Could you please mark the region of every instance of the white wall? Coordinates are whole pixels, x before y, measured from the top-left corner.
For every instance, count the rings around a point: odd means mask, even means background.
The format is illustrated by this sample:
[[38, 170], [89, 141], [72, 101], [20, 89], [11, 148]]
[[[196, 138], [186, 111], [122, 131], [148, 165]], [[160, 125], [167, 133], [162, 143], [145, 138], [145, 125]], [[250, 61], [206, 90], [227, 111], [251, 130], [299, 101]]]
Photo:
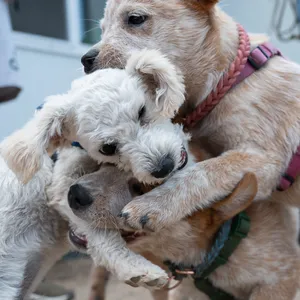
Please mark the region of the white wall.
[[17, 99], [0, 105], [0, 141], [14, 130], [21, 127], [33, 114], [37, 106], [42, 103], [45, 97], [53, 94], [65, 92], [69, 87], [71, 82], [74, 78], [79, 77], [82, 73], [79, 55], [70, 57], [63, 55], [42, 52], [23, 49], [18, 49], [18, 56], [20, 67], [20, 80], [23, 87], [23, 91]]
[[[21, 80], [24, 88], [17, 100], [0, 105], [0, 141], [14, 130], [22, 126], [33, 114], [35, 109], [43, 100], [47, 96], [52, 94], [65, 92], [69, 87], [72, 80], [82, 74], [80, 62], [80, 57], [89, 47], [78, 49], [75, 54], [72, 46], [67, 47], [68, 51], [64, 49], [63, 53], [50, 49], [47, 51], [34, 50], [34, 41], [28, 41], [29, 47], [24, 47], [26, 43], [26, 37], [22, 42], [23, 46], [19, 46], [18, 53], [20, 66]], [[274, 0], [227, 0], [221, 2], [221, 6], [250, 32], [262, 32], [270, 34], [270, 23]], [[283, 52], [288, 57], [300, 63], [300, 42], [280, 43], [272, 34], [273, 41]], [[67, 55], [69, 50], [72, 55]], [[48, 48], [52, 48], [50, 44]]]
[[[259, 33], [265, 33], [271, 36], [271, 40], [283, 53], [287, 57], [299, 63], [300, 63], [300, 41], [295, 41], [284, 43], [278, 40], [275, 35], [271, 28], [271, 21], [275, 0], [224, 0], [220, 2], [220, 6], [230, 15], [236, 19], [240, 23], [241, 23], [248, 32]], [[287, 28], [294, 18], [292, 11], [289, 9], [287, 9], [285, 17], [285, 24]], [[281, 0], [284, 1], [289, 1], [287, 0]]]

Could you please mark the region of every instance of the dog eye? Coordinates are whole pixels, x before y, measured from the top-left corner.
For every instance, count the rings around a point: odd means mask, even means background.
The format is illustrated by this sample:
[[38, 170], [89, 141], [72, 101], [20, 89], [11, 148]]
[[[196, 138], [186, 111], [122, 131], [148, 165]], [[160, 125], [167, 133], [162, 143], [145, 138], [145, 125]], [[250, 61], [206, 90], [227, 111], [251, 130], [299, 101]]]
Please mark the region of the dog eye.
[[128, 17], [128, 24], [131, 25], [137, 26], [141, 25], [146, 21], [148, 17], [147, 16], [139, 15], [132, 15]]
[[106, 156], [111, 156], [115, 154], [117, 150], [117, 144], [113, 143], [109, 144], [103, 144], [101, 148], [99, 150], [100, 153]]
[[139, 111], [138, 116], [138, 120], [141, 120], [145, 114], [145, 106], [142, 106]]

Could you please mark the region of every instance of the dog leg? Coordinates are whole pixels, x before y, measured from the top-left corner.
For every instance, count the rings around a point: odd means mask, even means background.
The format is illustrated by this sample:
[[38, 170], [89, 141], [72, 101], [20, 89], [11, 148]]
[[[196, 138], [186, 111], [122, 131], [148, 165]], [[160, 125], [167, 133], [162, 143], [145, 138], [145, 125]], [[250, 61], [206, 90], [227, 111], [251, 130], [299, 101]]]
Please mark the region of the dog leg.
[[152, 291], [151, 294], [153, 298], [153, 300], [168, 300], [168, 290], [155, 290], [157, 291]]
[[143, 286], [149, 289], [159, 289], [165, 286], [168, 282], [169, 278], [166, 272], [146, 259], [142, 256], [135, 253], [128, 249], [126, 244], [117, 230], [96, 231], [86, 230], [89, 242], [88, 247], [88, 251], [93, 259], [96, 266], [103, 266], [117, 276], [119, 280], [124, 281], [128, 284], [134, 287]]
[[223, 198], [231, 192], [246, 173], [250, 172], [255, 174], [258, 180], [258, 192], [255, 198], [261, 200], [270, 195], [279, 179], [281, 172], [284, 168], [277, 157], [270, 157], [253, 150], [248, 152], [230, 151], [219, 157], [206, 160], [176, 173], [162, 185], [143, 195], [137, 197], [125, 206], [121, 215], [124, 225], [137, 230], [147, 229], [151, 231], [158, 231], [164, 227], [168, 227], [194, 212], [200, 208], [210, 207], [217, 200]]
[[105, 268], [101, 267], [95, 267], [95, 265], [92, 269], [91, 274], [91, 289], [90, 293], [89, 300], [104, 300], [105, 298], [105, 293], [107, 284], [109, 277], [109, 273]]
[[192, 279], [188, 278], [185, 278], [179, 286], [169, 292], [169, 296], [168, 300], [209, 300], [208, 296], [197, 289]]
[[[63, 237], [54, 244], [53, 246], [46, 249], [41, 253], [40, 257], [37, 255], [32, 258], [32, 261], [29, 262], [24, 275], [24, 280], [26, 283], [26, 280], [32, 278], [32, 282], [30, 282], [30, 286], [22, 292], [26, 292], [25, 296], [21, 295], [21, 299], [27, 299], [30, 295], [37, 287], [57, 261], [63, 257], [70, 249], [70, 247], [65, 237]], [[33, 274], [36, 267], [37, 269]]]

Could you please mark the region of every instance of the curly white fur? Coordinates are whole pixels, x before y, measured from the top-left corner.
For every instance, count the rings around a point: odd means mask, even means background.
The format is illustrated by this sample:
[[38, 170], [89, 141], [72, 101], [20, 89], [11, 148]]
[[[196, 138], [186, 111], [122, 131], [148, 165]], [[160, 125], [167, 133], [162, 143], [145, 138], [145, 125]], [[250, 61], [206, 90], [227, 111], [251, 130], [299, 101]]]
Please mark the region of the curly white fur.
[[[119, 159], [117, 155], [108, 157], [101, 154], [99, 150], [104, 143], [112, 143], [124, 136], [131, 138], [137, 131], [136, 124], [129, 124], [131, 119], [137, 120], [141, 107], [146, 106], [146, 113], [145, 120], [161, 119], [157, 110], [172, 117], [184, 101], [184, 88], [182, 75], [176, 73], [174, 68], [168, 60], [156, 51], [143, 51], [142, 53], [133, 55], [128, 65], [127, 71], [113, 69], [101, 70], [74, 82], [71, 89], [67, 94], [49, 97], [46, 101], [43, 108], [26, 126], [9, 137], [1, 144], [0, 151], [9, 166], [21, 179], [24, 183], [28, 182], [41, 167], [46, 151], [50, 152], [57, 147], [63, 147], [75, 140], [79, 142], [96, 161], [118, 163]], [[151, 86], [155, 92], [144, 82], [151, 75]], [[121, 114], [115, 106], [122, 102]], [[129, 162], [121, 162], [127, 166]]]

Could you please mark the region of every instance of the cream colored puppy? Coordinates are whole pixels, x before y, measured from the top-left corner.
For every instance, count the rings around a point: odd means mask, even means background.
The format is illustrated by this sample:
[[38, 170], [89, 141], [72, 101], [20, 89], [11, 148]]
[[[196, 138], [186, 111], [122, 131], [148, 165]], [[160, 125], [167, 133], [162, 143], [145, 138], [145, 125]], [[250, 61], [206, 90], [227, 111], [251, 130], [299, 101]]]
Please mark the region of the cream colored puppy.
[[[136, 230], [144, 226], [152, 230], [157, 230], [175, 223], [200, 207], [208, 207], [217, 200], [229, 194], [246, 172], [253, 172], [258, 180], [258, 192], [256, 198], [261, 200], [268, 199], [279, 183], [281, 176], [285, 173], [292, 155], [300, 144], [300, 67], [295, 63], [278, 56], [273, 58], [263, 67], [227, 93], [220, 103], [191, 131], [193, 138], [197, 140], [215, 156], [209, 160], [199, 163], [175, 175], [160, 187], [136, 199], [127, 205], [123, 211], [127, 224]], [[93, 63], [91, 68], [85, 68], [88, 73], [96, 69], [110, 66], [122, 68], [132, 51], [146, 48], [158, 49], [164, 54], [183, 72], [187, 89], [186, 103], [181, 112], [183, 116], [190, 112], [210, 94], [236, 57], [239, 43], [239, 37], [236, 22], [216, 6], [218, 0], [156, 0], [152, 1], [134, 0], [108, 0], [104, 18], [101, 22], [103, 32], [101, 42], [93, 48]], [[287, 192], [284, 202], [299, 205], [300, 196], [290, 199]], [[300, 189], [297, 181], [293, 189]], [[147, 225], [140, 222], [147, 217]], [[260, 38], [255, 37], [255, 42], [260, 42]]]

